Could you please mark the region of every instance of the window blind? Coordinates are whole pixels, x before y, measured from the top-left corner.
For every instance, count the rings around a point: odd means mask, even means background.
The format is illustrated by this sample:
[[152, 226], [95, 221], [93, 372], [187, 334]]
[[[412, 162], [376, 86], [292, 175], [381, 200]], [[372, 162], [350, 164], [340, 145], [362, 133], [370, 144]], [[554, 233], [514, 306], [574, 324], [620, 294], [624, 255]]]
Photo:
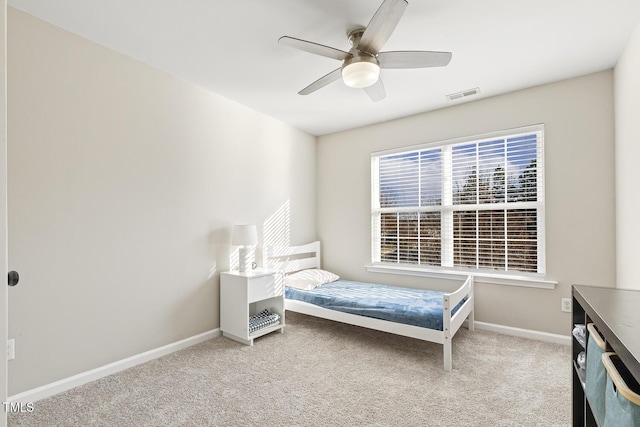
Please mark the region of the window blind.
[[534, 273], [545, 273], [544, 242], [544, 191], [543, 150], [544, 130], [542, 124], [493, 134], [425, 145], [391, 152], [373, 153], [371, 157], [372, 172], [372, 262], [428, 266], [432, 268], [453, 268]]

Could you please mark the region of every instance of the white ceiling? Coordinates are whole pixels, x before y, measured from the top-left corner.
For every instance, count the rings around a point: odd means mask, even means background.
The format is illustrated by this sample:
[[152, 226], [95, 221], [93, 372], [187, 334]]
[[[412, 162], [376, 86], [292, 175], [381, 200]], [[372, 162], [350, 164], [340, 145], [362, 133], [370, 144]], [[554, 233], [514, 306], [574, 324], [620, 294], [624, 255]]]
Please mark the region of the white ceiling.
[[[345, 33], [358, 26], [366, 26], [383, 0], [101, 0], [8, 0], [10, 5], [83, 37], [198, 85], [316, 135], [320, 135], [379, 122], [546, 83], [612, 68], [640, 19], [640, 0], [411, 0], [395, 31], [382, 50], [429, 50], [454, 52], [448, 67], [410, 70], [381, 70], [388, 97], [374, 104], [361, 89], [351, 89], [338, 81], [308, 96], [301, 96], [296, 93], [315, 80], [340, 66], [340, 62], [293, 49], [277, 43], [279, 36], [287, 35], [346, 50], [350, 47]], [[445, 94], [480, 87], [481, 94], [463, 100], [447, 101]]]

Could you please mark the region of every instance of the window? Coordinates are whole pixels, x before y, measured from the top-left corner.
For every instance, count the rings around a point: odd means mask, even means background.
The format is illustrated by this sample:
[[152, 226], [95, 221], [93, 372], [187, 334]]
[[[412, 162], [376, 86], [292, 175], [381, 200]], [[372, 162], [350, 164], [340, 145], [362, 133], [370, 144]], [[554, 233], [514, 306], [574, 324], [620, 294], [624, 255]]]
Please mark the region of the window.
[[507, 272], [545, 274], [544, 232], [543, 125], [539, 125], [486, 135], [372, 154], [372, 263], [446, 270], [473, 269], [483, 272]]

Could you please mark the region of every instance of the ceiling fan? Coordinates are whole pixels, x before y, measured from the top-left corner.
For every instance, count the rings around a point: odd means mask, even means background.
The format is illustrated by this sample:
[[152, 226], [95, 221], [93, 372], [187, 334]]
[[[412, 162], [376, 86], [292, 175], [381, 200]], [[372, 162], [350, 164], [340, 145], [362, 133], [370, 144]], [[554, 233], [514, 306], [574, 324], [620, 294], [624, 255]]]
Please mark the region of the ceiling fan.
[[381, 68], [392, 69], [421, 68], [446, 66], [450, 61], [452, 56], [452, 52], [416, 51], [380, 51], [396, 27], [408, 4], [407, 0], [384, 0], [370, 21], [366, 28], [360, 27], [348, 32], [348, 38], [352, 48], [347, 52], [339, 49], [292, 37], [286, 36], [281, 37], [278, 41], [283, 44], [314, 54], [342, 61], [342, 66], [325, 75], [300, 91], [299, 95], [307, 95], [341, 78], [348, 87], [363, 88], [370, 98], [375, 102], [382, 100], [386, 95], [384, 86], [379, 75]]

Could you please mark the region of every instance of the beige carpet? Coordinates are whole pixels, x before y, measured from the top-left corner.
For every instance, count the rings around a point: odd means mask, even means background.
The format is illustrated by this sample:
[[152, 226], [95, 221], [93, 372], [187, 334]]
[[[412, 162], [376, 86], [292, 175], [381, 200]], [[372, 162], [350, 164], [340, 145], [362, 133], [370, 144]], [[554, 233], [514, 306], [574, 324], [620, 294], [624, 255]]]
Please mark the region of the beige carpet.
[[258, 339], [252, 348], [220, 337], [35, 403], [35, 412], [9, 415], [9, 425], [41, 426], [50, 425], [81, 426], [368, 426], [568, 426], [571, 422], [571, 359], [569, 347], [528, 340], [482, 331], [460, 330], [453, 342], [453, 373], [442, 371], [442, 346], [293, 313], [288, 313], [285, 334], [274, 333]]

